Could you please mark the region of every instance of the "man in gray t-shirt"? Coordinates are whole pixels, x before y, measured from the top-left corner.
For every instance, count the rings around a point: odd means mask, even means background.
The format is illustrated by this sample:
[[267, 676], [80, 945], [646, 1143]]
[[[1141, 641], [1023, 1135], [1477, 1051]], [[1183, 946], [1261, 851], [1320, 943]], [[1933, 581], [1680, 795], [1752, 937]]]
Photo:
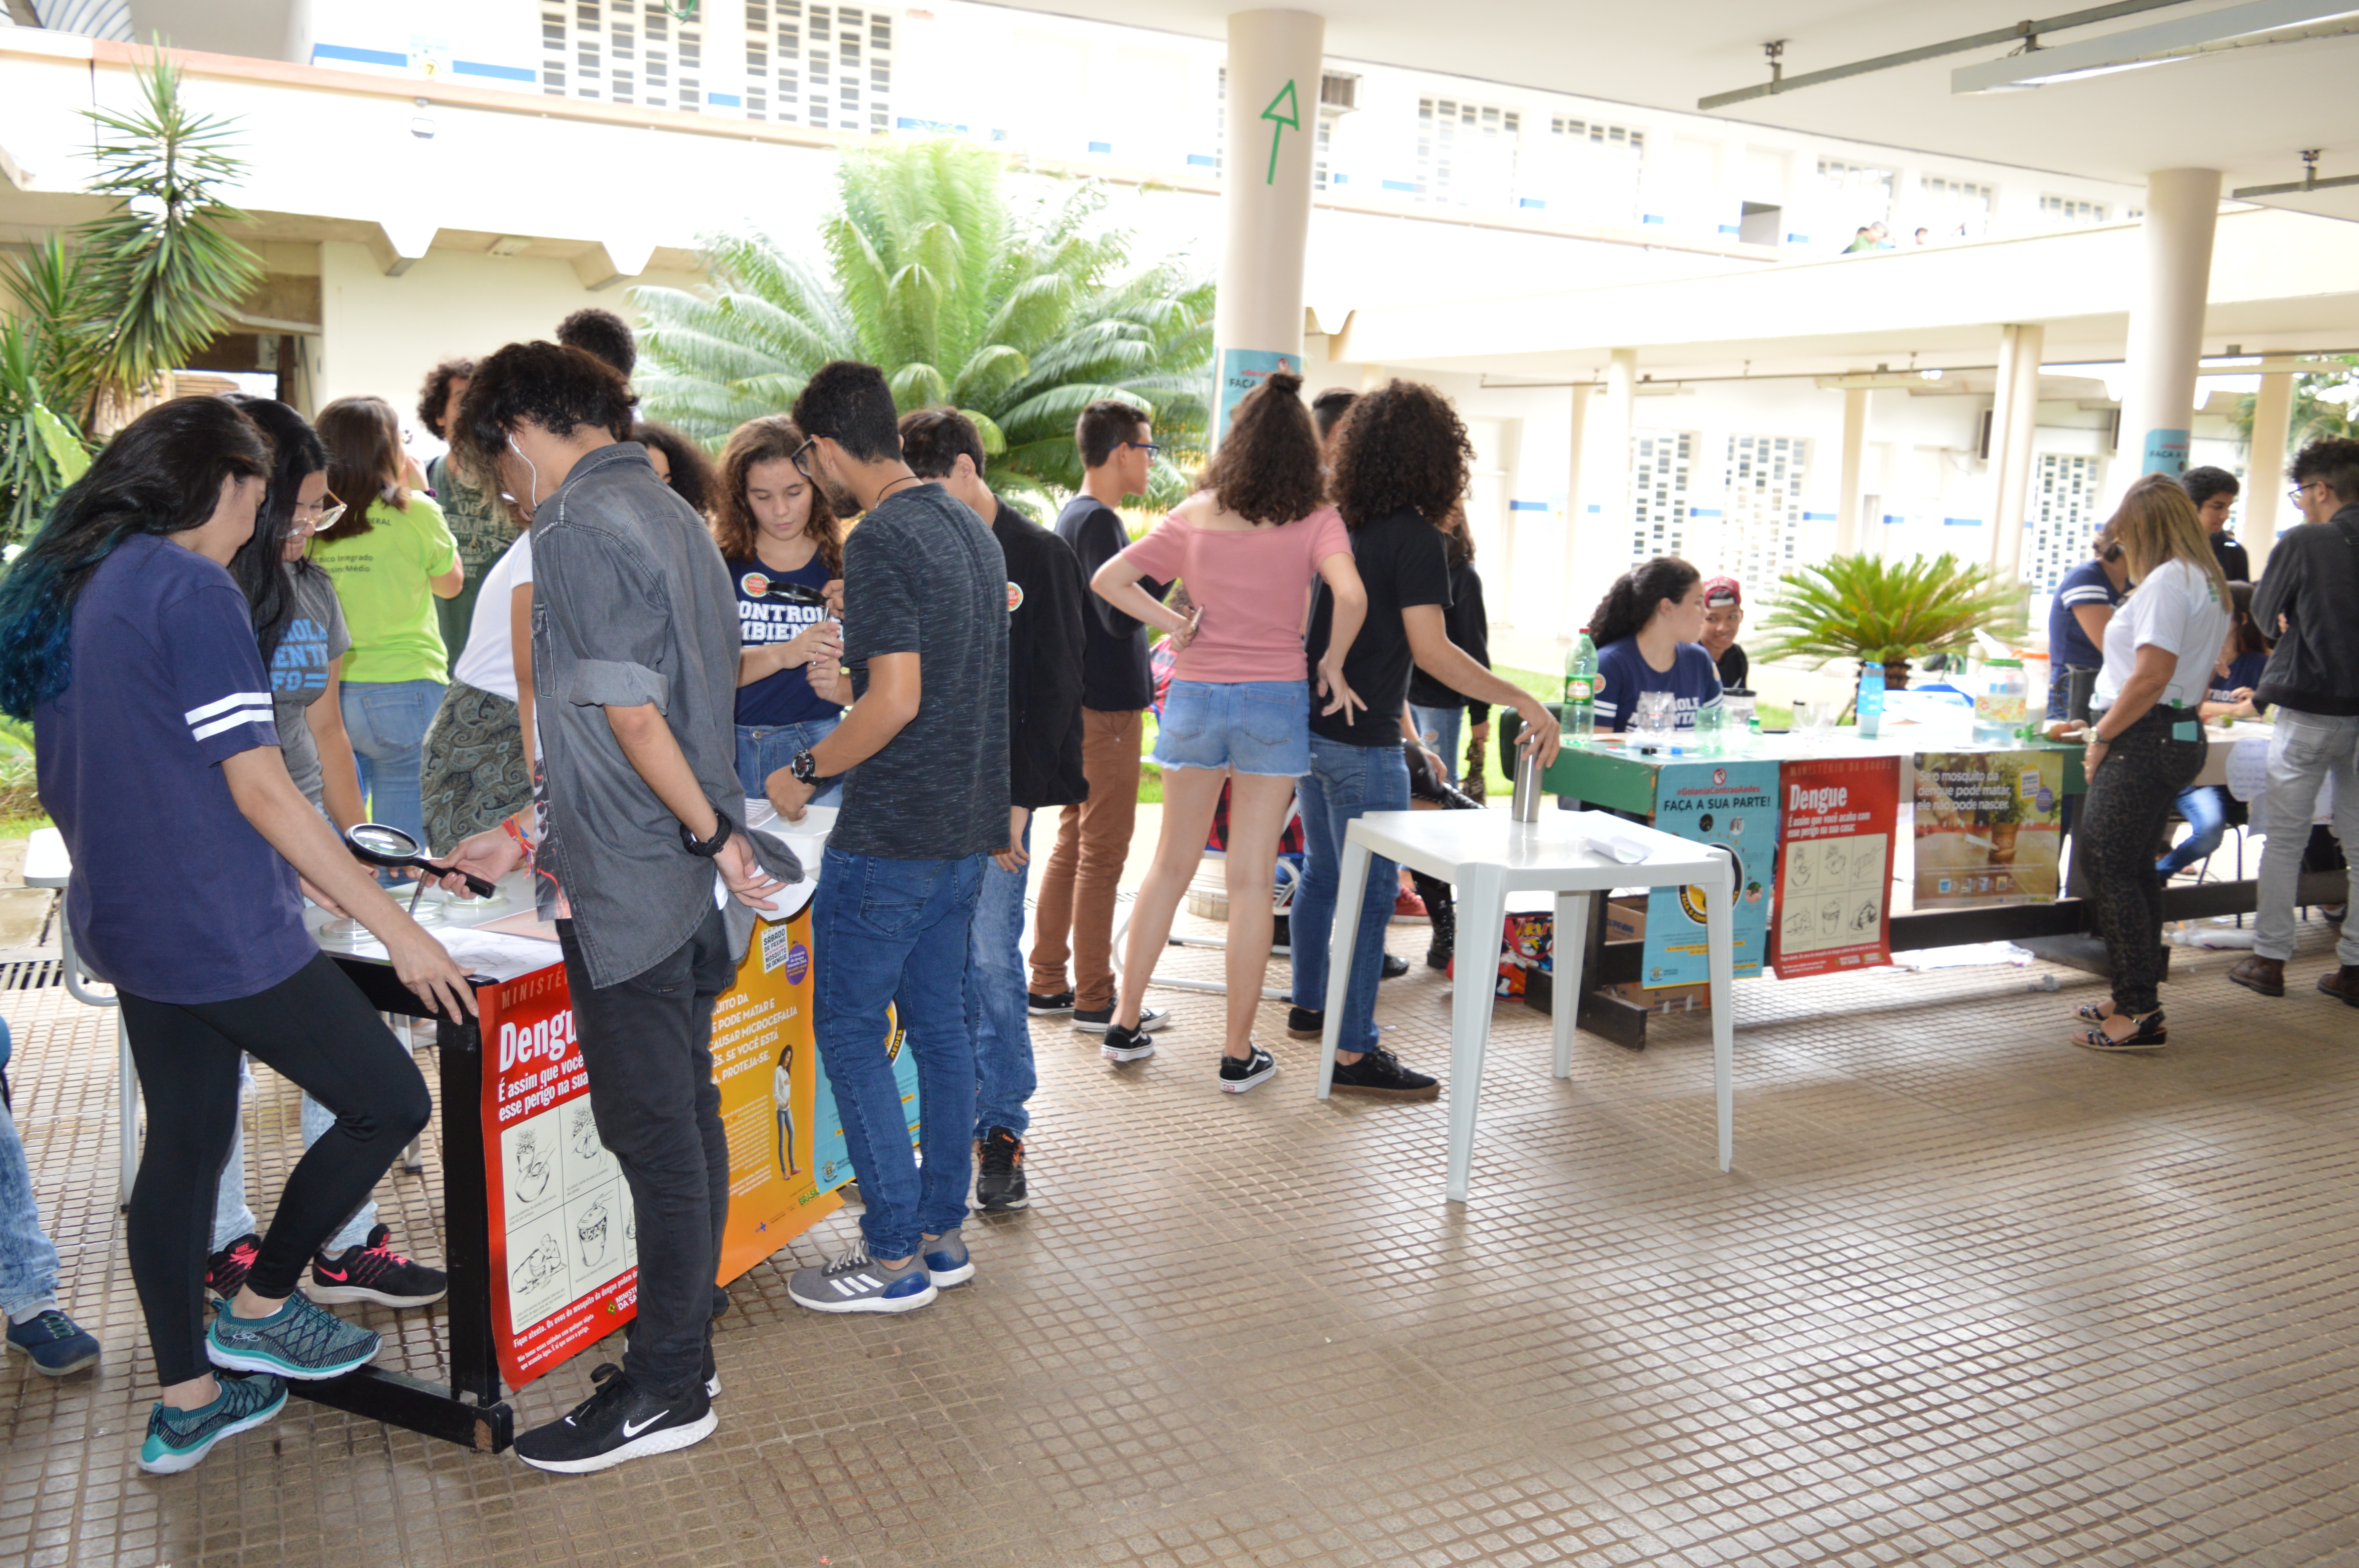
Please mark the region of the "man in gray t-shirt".
[[[960, 1234], [971, 1172], [975, 1065], [964, 1000], [969, 932], [987, 853], [1009, 843], [1009, 784], [1006, 738], [1007, 575], [1001, 548], [982, 518], [903, 462], [894, 398], [875, 367], [837, 361], [817, 372], [798, 399], [792, 418], [810, 441], [794, 459], [802, 473], [826, 490], [839, 515], [867, 514], [848, 536], [844, 558], [845, 653], [858, 697], [837, 729], [766, 781], [769, 797], [786, 817], [799, 820], [819, 780], [850, 772], [813, 906], [813, 1027], [864, 1199], [864, 1254], [794, 1273], [788, 1292], [800, 1305], [829, 1313], [898, 1313], [922, 1306], [973, 1272]], [[911, 1152], [886, 1032], [888, 1002], [917, 1063], [921, 1102], [968, 1109], [922, 1119], [922, 1175]]]
[[[273, 653], [270, 674], [276, 724], [287, 769], [299, 791], [334, 822], [338, 816], [324, 796], [322, 760], [309, 712], [323, 697], [330, 697], [326, 711], [337, 737], [344, 733], [334, 699], [336, 664], [353, 643], [332, 579], [324, 570], [305, 559], [285, 566], [294, 600], [293, 611]], [[351, 780], [351, 810], [359, 809], [357, 781], [347, 741], [339, 781]], [[337, 821], [341, 828], [353, 823]]]

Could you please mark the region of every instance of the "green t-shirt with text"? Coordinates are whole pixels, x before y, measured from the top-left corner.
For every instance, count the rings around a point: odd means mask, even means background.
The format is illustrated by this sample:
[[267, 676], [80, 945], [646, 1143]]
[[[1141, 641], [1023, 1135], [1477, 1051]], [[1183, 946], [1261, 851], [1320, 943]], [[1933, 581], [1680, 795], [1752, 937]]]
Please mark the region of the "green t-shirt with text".
[[363, 535], [330, 542], [314, 539], [310, 556], [332, 577], [353, 641], [341, 677], [346, 683], [386, 683], [419, 680], [448, 682], [447, 654], [439, 627], [429, 579], [448, 572], [458, 557], [454, 539], [435, 503], [413, 492], [407, 510], [398, 510], [379, 499], [366, 512], [372, 526]]

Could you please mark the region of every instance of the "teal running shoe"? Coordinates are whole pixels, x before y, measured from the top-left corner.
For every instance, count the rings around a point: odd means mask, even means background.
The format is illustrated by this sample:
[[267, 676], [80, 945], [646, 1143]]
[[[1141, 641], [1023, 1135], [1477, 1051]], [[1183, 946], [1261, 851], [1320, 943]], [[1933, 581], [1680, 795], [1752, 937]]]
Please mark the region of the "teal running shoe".
[[254, 1321], [236, 1316], [230, 1303], [221, 1303], [206, 1336], [207, 1357], [215, 1367], [300, 1380], [324, 1379], [340, 1376], [368, 1363], [377, 1354], [382, 1341], [376, 1333], [342, 1320], [297, 1292], [270, 1317]]
[[245, 1379], [219, 1378], [221, 1392], [210, 1404], [189, 1411], [174, 1411], [158, 1402], [154, 1406], [138, 1460], [141, 1470], [153, 1474], [171, 1474], [193, 1468], [222, 1440], [267, 1422], [279, 1412], [288, 1399], [285, 1384], [275, 1377], [258, 1376]]

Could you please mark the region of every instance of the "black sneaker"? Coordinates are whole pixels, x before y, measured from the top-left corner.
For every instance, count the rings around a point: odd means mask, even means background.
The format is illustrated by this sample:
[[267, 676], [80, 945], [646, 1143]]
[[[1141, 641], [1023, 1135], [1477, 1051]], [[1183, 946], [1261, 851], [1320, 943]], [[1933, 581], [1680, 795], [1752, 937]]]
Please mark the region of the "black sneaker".
[[520, 1460], [539, 1469], [564, 1474], [591, 1474], [636, 1459], [688, 1447], [710, 1435], [718, 1423], [708, 1397], [700, 1385], [669, 1396], [636, 1387], [618, 1367], [603, 1363], [592, 1373], [597, 1390], [565, 1417], [518, 1435], [513, 1447]]
[[1027, 1013], [1038, 1016], [1060, 1015], [1070, 1013], [1074, 1010], [1075, 993], [1070, 989], [1049, 995], [1041, 995], [1027, 992]]
[[[1105, 1033], [1113, 1023], [1114, 1009], [1110, 1006], [1101, 1010], [1072, 1010], [1075, 1030], [1086, 1033]], [[1171, 1021], [1169, 1011], [1142, 1006], [1137, 1033], [1150, 1033], [1166, 1026]]]
[[1028, 1206], [1024, 1162], [1024, 1144], [1021, 1139], [1005, 1128], [993, 1128], [975, 1145], [977, 1207], [985, 1213], [1021, 1210]]
[[1130, 1029], [1116, 1023], [1108, 1025], [1104, 1030], [1101, 1054], [1106, 1060], [1117, 1063], [1127, 1063], [1152, 1057], [1157, 1048], [1147, 1032], [1144, 1018], [1140, 1029]]
[[446, 1274], [417, 1263], [392, 1249], [389, 1227], [380, 1223], [370, 1229], [365, 1244], [333, 1254], [315, 1254], [308, 1293], [314, 1301], [328, 1303], [368, 1302], [397, 1308], [422, 1306], [442, 1299], [448, 1289]]
[[205, 1276], [205, 1290], [214, 1300], [226, 1301], [234, 1299], [243, 1286], [257, 1255], [260, 1238], [250, 1231], [209, 1258]]
[[1408, 961], [1386, 952], [1383, 957], [1380, 971], [1380, 979], [1386, 980], [1395, 979], [1406, 975], [1409, 968]]
[[1391, 1052], [1379, 1046], [1367, 1051], [1359, 1061], [1347, 1066], [1339, 1061], [1334, 1065], [1331, 1087], [1333, 1092], [1406, 1100], [1432, 1100], [1440, 1095], [1439, 1080], [1405, 1067]]
[[1256, 1045], [1249, 1045], [1250, 1055], [1245, 1059], [1232, 1058], [1223, 1053], [1220, 1059], [1219, 1076], [1221, 1087], [1227, 1093], [1244, 1093], [1273, 1075], [1277, 1066], [1269, 1053]]
[[1297, 1039], [1318, 1039], [1323, 1035], [1323, 1010], [1312, 1010], [1292, 1005], [1289, 1009], [1287, 1029], [1289, 1037]]

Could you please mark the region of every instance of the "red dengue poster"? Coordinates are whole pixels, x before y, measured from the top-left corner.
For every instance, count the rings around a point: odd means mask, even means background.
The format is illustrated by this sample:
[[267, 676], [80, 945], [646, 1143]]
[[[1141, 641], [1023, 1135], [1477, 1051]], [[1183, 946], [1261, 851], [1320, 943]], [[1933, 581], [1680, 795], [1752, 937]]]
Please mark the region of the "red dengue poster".
[[1780, 772], [1782, 819], [1776, 918], [1772, 926], [1772, 964], [1781, 979], [1888, 962], [1890, 890], [1897, 801], [1898, 758], [1825, 758], [1788, 760]]
[[496, 1353], [508, 1387], [520, 1389], [635, 1315], [636, 1236], [629, 1193], [614, 1158], [596, 1133], [562, 966], [551, 966], [480, 992], [484, 1060], [483, 1119]]

